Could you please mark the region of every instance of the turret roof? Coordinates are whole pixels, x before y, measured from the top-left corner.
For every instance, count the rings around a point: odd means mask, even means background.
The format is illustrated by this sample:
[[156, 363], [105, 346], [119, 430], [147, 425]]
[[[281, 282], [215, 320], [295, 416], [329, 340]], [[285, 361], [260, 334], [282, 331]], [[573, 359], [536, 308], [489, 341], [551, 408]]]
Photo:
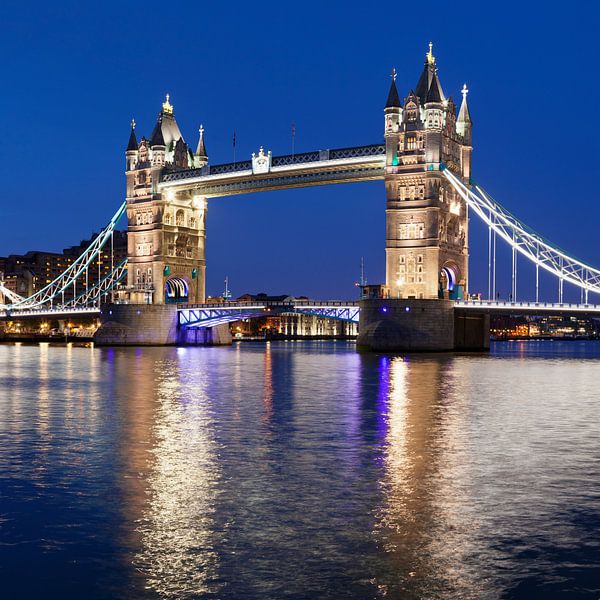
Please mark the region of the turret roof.
[[154, 129], [150, 137], [149, 143], [151, 147], [158, 146], [166, 146], [164, 138], [162, 131], [163, 116], [161, 112], [158, 118]]
[[204, 139], [204, 129], [202, 125], [201, 125], [199, 129], [199, 139], [195, 155], [201, 157], [207, 157], [207, 154]]
[[136, 121], [132, 120], [131, 125], [131, 130], [129, 139], [126, 151], [137, 151], [138, 147], [137, 139], [136, 138], [134, 128], [135, 130], [135, 122]]
[[401, 104], [396, 85], [395, 81], [396, 79], [396, 72], [393, 68], [392, 75], [392, 80], [388, 96], [386, 103], [385, 108], [400, 108]]
[[[166, 100], [162, 105], [162, 109], [158, 116], [157, 123], [150, 139], [150, 145], [163, 145], [168, 148], [173, 148], [175, 142], [183, 138], [175, 118], [173, 106], [169, 103], [169, 95], [167, 94]], [[155, 142], [155, 134], [157, 137], [157, 141], [159, 142], [162, 137], [162, 143]], [[160, 128], [160, 137], [158, 137], [158, 131]]]
[[444, 95], [436, 72], [434, 71], [428, 92], [425, 101], [426, 103], [430, 102], [441, 103], [444, 99]]
[[458, 122], [463, 123], [471, 123], [471, 119], [467, 101], [467, 96], [468, 90], [465, 83], [462, 90], [463, 98], [460, 109], [458, 117]]

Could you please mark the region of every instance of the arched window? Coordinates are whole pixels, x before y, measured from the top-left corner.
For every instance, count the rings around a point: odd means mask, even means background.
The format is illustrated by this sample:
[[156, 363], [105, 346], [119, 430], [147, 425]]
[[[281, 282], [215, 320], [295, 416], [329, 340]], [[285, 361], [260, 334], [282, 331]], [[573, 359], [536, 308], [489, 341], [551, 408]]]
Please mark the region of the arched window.
[[192, 216], [189, 220], [189, 227], [192, 228], [196, 228], [196, 218]]
[[171, 225], [172, 223], [172, 216], [170, 212], [166, 212], [164, 218], [164, 223], [168, 225]]
[[180, 209], [176, 213], [176, 226], [183, 226], [184, 224], [184, 211]]

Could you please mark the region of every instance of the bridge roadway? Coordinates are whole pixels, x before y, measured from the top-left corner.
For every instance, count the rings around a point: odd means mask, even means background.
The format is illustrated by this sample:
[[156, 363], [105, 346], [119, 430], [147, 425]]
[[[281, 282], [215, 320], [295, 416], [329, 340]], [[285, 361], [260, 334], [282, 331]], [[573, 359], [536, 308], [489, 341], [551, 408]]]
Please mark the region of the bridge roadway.
[[[220, 303], [186, 304], [177, 305], [179, 327], [209, 327], [242, 319], [288, 313], [298, 313], [354, 322], [358, 322], [360, 312], [359, 301], [335, 301], [287, 300], [286, 301], [248, 302], [233, 301]], [[455, 308], [465, 312], [513, 315], [530, 315], [534, 316], [553, 315], [561, 316], [574, 315], [600, 318], [600, 305], [591, 304], [516, 302], [477, 300], [455, 301]], [[47, 318], [75, 318], [79, 316], [100, 316], [100, 307], [80, 307], [76, 308], [31, 309], [8, 311], [0, 311], [0, 320]]]
[[360, 310], [358, 301], [320, 301], [288, 299], [282, 301], [246, 302], [233, 302], [178, 305], [178, 327], [195, 328], [205, 328], [250, 318], [275, 316], [288, 313], [303, 314], [358, 323]]
[[159, 190], [190, 190], [206, 198], [226, 196], [265, 191], [330, 184], [380, 180], [384, 180], [386, 159], [385, 144], [374, 144], [366, 146], [317, 151], [274, 157], [264, 156], [265, 162], [263, 166], [255, 165], [252, 160], [218, 165], [206, 166], [201, 169], [191, 169], [166, 173], [159, 184]]

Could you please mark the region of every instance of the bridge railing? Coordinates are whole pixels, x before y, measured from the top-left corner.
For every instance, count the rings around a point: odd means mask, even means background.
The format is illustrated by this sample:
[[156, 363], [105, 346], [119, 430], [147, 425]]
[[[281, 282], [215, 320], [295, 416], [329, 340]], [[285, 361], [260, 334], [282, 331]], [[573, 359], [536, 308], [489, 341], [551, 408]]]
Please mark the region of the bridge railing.
[[455, 302], [455, 306], [459, 308], [480, 308], [503, 309], [514, 309], [525, 308], [534, 310], [537, 309], [543, 310], [578, 311], [587, 310], [600, 312], [600, 305], [592, 304], [564, 303], [542, 302], [536, 302], [518, 301], [514, 302], [508, 301], [480, 300], [463, 300]]

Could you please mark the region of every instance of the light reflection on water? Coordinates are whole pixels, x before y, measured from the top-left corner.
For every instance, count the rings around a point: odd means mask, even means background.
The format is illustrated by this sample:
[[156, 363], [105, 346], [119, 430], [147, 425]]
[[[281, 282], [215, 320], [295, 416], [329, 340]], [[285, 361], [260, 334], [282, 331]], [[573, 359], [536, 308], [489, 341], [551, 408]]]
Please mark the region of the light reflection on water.
[[265, 598], [402, 598], [599, 597], [600, 513], [598, 426], [600, 414], [600, 347], [593, 344], [497, 344], [490, 355], [439, 355], [400, 357], [356, 354], [352, 344], [322, 342], [237, 344], [230, 348], [177, 348], [116, 349], [40, 346], [0, 346], [0, 574], [6, 597]]

